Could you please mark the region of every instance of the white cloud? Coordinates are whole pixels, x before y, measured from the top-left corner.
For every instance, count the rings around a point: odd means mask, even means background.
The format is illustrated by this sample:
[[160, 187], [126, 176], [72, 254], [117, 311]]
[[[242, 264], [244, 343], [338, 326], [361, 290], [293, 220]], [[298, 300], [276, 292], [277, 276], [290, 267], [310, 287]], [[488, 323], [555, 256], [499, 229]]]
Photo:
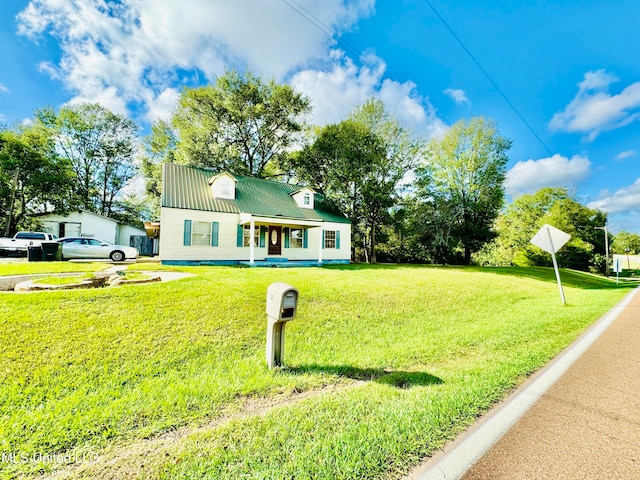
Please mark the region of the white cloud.
[[10, 90], [3, 84], [0, 83], [0, 93], [9, 93]]
[[449, 96], [454, 100], [457, 105], [466, 104], [470, 107], [471, 103], [464, 90], [456, 89], [447, 89], [442, 92]]
[[557, 187], [573, 185], [589, 177], [591, 162], [585, 157], [576, 155], [569, 159], [557, 154], [551, 157], [535, 160], [520, 161], [507, 173], [506, 190], [513, 199], [519, 194], [527, 192], [533, 192], [544, 187]]
[[619, 189], [612, 194], [609, 192], [604, 192], [600, 199], [589, 203], [587, 206], [590, 208], [596, 208], [611, 214], [633, 211], [640, 211], [640, 177], [632, 185], [625, 187]]
[[102, 89], [97, 89], [84, 95], [78, 95], [66, 103], [72, 104], [87, 103], [97, 103], [117, 114], [127, 116], [127, 106], [124, 99], [119, 94], [118, 90], [113, 86]]
[[608, 90], [611, 84], [618, 81], [616, 77], [603, 70], [592, 72], [587, 72], [583, 81], [578, 84], [578, 93], [564, 110], [555, 114], [549, 124], [550, 130], [586, 134], [589, 141], [594, 140], [600, 133], [622, 127], [640, 118], [640, 82], [634, 83], [623, 89], [619, 94], [611, 95]]
[[[58, 64], [42, 62], [40, 69], [53, 77], [61, 79], [67, 88], [76, 95], [76, 101], [109, 101], [108, 107], [140, 106], [150, 114], [169, 100], [167, 90], [200, 75], [212, 82], [228, 66], [249, 67], [258, 74], [282, 80], [294, 70], [312, 60], [323, 58], [333, 40], [285, 3], [277, 0], [239, 0], [232, 2], [224, 0], [131, 0], [127, 2], [105, 2], [98, 0], [32, 0], [18, 16], [18, 32], [33, 38], [47, 34], [59, 41], [62, 57]], [[374, 0], [327, 0], [320, 2], [297, 0], [296, 5], [299, 12], [339, 34], [350, 28], [361, 18], [373, 12]]]
[[401, 83], [384, 78], [386, 66], [382, 60], [374, 55], [368, 55], [365, 67], [359, 67], [340, 50], [331, 50], [331, 64], [323, 70], [307, 69], [294, 74], [290, 82], [296, 89], [311, 98], [313, 109], [312, 123], [319, 125], [339, 122], [347, 116], [355, 106], [361, 105], [372, 97], [380, 98], [391, 113], [403, 123], [421, 133], [432, 135], [440, 134], [447, 127], [433, 114], [435, 110], [428, 100], [415, 94], [415, 85], [411, 82]]
[[615, 158], [617, 160], [621, 160], [637, 155], [637, 152], [633, 150], [629, 150], [627, 151], [620, 152], [617, 156], [616, 154]]
[[175, 88], [166, 88], [161, 94], [156, 97], [151, 99], [147, 104], [148, 110], [146, 117], [150, 124], [157, 120], [169, 120], [173, 111], [176, 107], [180, 94]]

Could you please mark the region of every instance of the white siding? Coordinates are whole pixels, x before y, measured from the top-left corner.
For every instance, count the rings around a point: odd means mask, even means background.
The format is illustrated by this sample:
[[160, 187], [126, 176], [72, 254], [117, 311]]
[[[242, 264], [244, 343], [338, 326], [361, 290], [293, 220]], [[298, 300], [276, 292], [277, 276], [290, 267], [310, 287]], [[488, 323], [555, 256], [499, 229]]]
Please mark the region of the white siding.
[[[314, 200], [315, 200], [314, 192], [308, 188], [304, 188], [292, 196], [300, 208], [313, 209], [315, 208]], [[304, 204], [304, 199], [305, 195], [309, 195], [309, 204]]]
[[[235, 199], [235, 185], [236, 181], [229, 174], [223, 173], [216, 177], [211, 187], [215, 198]], [[224, 191], [223, 186], [226, 187], [226, 192]]]
[[[113, 243], [116, 243], [117, 222], [115, 220], [85, 211], [74, 211], [65, 216], [57, 215], [50, 215], [43, 218], [43, 223], [48, 232], [58, 235], [59, 223], [65, 222], [70, 223], [80, 224], [80, 235], [95, 238]], [[74, 236], [73, 230], [67, 233], [67, 236]]]
[[[237, 247], [237, 231], [239, 219], [239, 214], [222, 213], [179, 209], [163, 207], [161, 211], [160, 258], [165, 261], [249, 261], [250, 253], [250, 247]], [[204, 246], [184, 246], [184, 220], [190, 220], [194, 222], [219, 222], [218, 247]], [[285, 248], [284, 233], [283, 228], [282, 251], [281, 256], [269, 256], [273, 258], [285, 258], [291, 260], [317, 260], [319, 255], [320, 237], [320, 227], [313, 227], [308, 229], [308, 248]], [[340, 249], [323, 249], [322, 256], [324, 260], [350, 260], [351, 228], [349, 224], [327, 223], [321, 223], [323, 229], [340, 231]], [[255, 247], [255, 261], [265, 260], [268, 256], [267, 244], [265, 240], [265, 247]]]
[[131, 236], [146, 236], [145, 230], [129, 225], [120, 225], [118, 229], [117, 241], [116, 242], [117, 244], [122, 245], [129, 246]]
[[[238, 214], [223, 213], [167, 208], [162, 208], [161, 213], [160, 248], [159, 253], [161, 260], [184, 260], [188, 261], [211, 260], [249, 260], [249, 249], [246, 247], [246, 252], [239, 256], [240, 249], [236, 247], [236, 240], [238, 220]], [[185, 220], [209, 222], [219, 222], [218, 247], [207, 246], [183, 245]], [[256, 247], [256, 256], [260, 249]]]

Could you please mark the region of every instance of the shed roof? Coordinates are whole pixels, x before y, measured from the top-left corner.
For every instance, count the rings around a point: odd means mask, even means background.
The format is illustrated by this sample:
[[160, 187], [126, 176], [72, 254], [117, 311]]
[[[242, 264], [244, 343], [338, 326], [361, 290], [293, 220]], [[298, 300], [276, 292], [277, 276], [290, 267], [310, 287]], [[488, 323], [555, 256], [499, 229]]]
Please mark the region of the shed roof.
[[235, 199], [223, 199], [214, 197], [209, 181], [211, 177], [219, 172], [194, 167], [165, 163], [163, 167], [161, 207], [230, 213], [248, 213], [252, 215], [344, 223], [350, 223], [344, 215], [331, 210], [320, 196], [316, 197], [315, 209], [301, 209], [290, 195], [299, 190], [300, 186], [261, 179], [253, 177], [236, 175]]

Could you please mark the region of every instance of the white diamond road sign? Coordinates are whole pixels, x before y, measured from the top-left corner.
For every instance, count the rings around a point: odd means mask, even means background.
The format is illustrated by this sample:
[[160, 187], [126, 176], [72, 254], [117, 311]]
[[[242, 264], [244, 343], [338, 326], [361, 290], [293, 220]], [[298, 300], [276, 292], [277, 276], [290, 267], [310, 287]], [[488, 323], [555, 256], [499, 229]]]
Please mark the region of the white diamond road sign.
[[549, 253], [554, 254], [563, 246], [568, 242], [571, 237], [570, 235], [546, 223], [534, 236], [530, 241], [533, 244], [539, 247]]

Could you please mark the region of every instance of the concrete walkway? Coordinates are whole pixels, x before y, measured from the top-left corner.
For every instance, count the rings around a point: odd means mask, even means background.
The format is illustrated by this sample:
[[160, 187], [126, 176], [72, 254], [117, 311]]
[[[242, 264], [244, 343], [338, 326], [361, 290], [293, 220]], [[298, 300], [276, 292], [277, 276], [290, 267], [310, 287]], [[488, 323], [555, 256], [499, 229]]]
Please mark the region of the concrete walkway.
[[635, 290], [546, 368], [530, 380], [459, 439], [407, 478], [424, 480], [538, 480], [542, 479], [631, 480], [640, 479], [640, 294]]

